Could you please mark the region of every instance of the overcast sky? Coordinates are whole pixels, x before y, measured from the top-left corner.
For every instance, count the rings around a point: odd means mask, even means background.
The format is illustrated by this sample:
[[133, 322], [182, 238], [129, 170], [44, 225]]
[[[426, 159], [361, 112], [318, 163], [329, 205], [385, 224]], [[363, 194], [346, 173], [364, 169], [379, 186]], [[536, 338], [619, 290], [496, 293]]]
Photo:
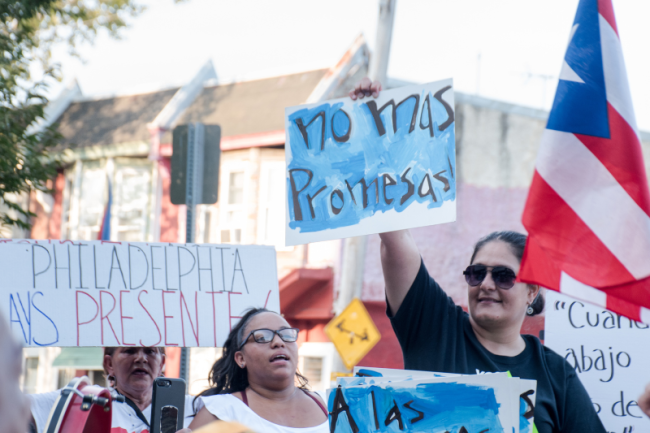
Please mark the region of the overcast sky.
[[[374, 47], [378, 0], [189, 0], [177, 5], [171, 0], [146, 0], [147, 10], [131, 22], [131, 27], [123, 32], [121, 41], [101, 35], [93, 46], [81, 48], [83, 63], [66, 55], [63, 49], [56, 51], [55, 58], [63, 64], [64, 83], [76, 77], [84, 94], [90, 96], [135, 93], [182, 85], [192, 78], [207, 60], [212, 59], [220, 80], [228, 81], [269, 76], [331, 66], [338, 60], [359, 33], [364, 34], [372, 51]], [[464, 92], [538, 108], [550, 109], [578, 0], [398, 0], [388, 75], [392, 77], [424, 83], [452, 76], [457, 91]], [[647, 22], [650, 15], [650, 0], [613, 0], [639, 128], [650, 132], [650, 27]], [[52, 86], [53, 94], [61, 89], [57, 86]]]

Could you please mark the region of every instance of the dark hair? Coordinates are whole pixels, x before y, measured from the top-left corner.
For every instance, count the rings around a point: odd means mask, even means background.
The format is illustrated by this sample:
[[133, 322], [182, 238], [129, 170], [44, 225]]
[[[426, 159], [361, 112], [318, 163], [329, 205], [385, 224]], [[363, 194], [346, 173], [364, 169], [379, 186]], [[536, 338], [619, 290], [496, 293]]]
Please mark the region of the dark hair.
[[[527, 236], [521, 233], [510, 231], [500, 231], [498, 232], [494, 232], [480, 239], [475, 245], [473, 253], [471, 257], [470, 264], [473, 264], [476, 254], [487, 244], [494, 241], [501, 241], [507, 243], [510, 247], [512, 252], [520, 263], [522, 259], [526, 244]], [[541, 292], [541, 287], [540, 291], [530, 306], [533, 309], [532, 314], [527, 313], [527, 315], [532, 316], [540, 314], [544, 309], [545, 303], [545, 299]]]
[[[252, 318], [258, 314], [266, 312], [277, 313], [263, 308], [254, 308], [248, 310], [230, 332], [224, 344], [222, 355], [213, 365], [210, 371], [208, 379], [210, 387], [197, 395], [194, 401], [200, 396], [206, 396], [218, 394], [232, 394], [232, 393], [245, 390], [249, 385], [247, 372], [245, 368], [240, 368], [234, 358], [235, 354], [243, 343], [245, 328]], [[296, 376], [300, 389], [307, 389], [308, 383], [307, 379], [298, 372], [296, 372]]]

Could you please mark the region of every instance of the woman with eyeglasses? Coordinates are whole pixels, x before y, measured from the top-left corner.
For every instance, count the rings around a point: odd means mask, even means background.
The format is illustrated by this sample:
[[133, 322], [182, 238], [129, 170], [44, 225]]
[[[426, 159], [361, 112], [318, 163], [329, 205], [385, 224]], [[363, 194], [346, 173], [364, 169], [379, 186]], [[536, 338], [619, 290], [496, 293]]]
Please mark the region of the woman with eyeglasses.
[[307, 389], [307, 380], [297, 372], [298, 352], [298, 329], [291, 327], [286, 320], [276, 313], [262, 308], [249, 310], [231, 331], [224, 345], [222, 356], [212, 367], [209, 377], [211, 387], [200, 394], [195, 401], [197, 415], [188, 428], [195, 429], [216, 420], [235, 421], [245, 425], [255, 431], [278, 433], [329, 433], [328, 415], [325, 403], [321, 397]]
[[[539, 433], [605, 433], [604, 428], [587, 393], [573, 369], [564, 358], [542, 345], [538, 338], [530, 335], [520, 335], [525, 316], [539, 314], [545, 305], [539, 286], [516, 282], [527, 236], [513, 232], [495, 232], [480, 240], [476, 245], [464, 275], [468, 286], [469, 313], [465, 312], [450, 299], [429, 274], [420, 256], [416, 243], [408, 230], [380, 234], [381, 258], [388, 306], [387, 313], [402, 348], [406, 369], [436, 371], [463, 374], [477, 374], [493, 372], [510, 372], [513, 377], [538, 380], [535, 396], [534, 423]], [[379, 96], [381, 84], [365, 78], [349, 94], [353, 100]]]

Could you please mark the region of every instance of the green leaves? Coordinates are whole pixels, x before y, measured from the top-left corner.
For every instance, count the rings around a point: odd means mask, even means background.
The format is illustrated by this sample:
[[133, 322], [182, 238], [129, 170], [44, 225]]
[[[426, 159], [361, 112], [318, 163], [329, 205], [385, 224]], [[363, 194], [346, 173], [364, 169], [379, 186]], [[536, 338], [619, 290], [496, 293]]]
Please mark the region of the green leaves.
[[[103, 28], [113, 37], [119, 37], [119, 31], [128, 26], [128, 19], [139, 15], [145, 9], [133, 0], [0, 0], [0, 203], [18, 217], [0, 211], [0, 226], [15, 226], [29, 230], [31, 217], [36, 216], [21, 205], [19, 199], [35, 190], [49, 192], [48, 183], [57, 173], [58, 161], [49, 155], [49, 151], [60, 143], [61, 137], [56, 131], [56, 125], [40, 129], [37, 124], [44, 119], [44, 109], [48, 101], [45, 95], [48, 81], [59, 78], [59, 67], [51, 61], [52, 48], [57, 44], [67, 44], [72, 55], [78, 55], [77, 47], [83, 43], [92, 43]], [[36, 63], [42, 71], [38, 79], [32, 79], [31, 72]]]

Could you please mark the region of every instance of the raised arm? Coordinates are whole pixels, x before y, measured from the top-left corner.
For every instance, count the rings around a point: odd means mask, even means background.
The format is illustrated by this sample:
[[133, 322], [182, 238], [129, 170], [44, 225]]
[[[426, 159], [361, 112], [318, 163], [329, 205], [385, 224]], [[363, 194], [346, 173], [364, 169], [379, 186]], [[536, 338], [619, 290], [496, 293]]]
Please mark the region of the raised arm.
[[[381, 243], [381, 258], [386, 290], [386, 295], [391, 313], [396, 314], [417, 275], [420, 265], [420, 256], [417, 246], [408, 230], [380, 233]], [[349, 95], [352, 100], [362, 99], [366, 97], [378, 97], [382, 89], [381, 83], [377, 81], [373, 82], [366, 76], [350, 91]]]
[[389, 232], [380, 234], [381, 242], [381, 259], [385, 283], [386, 295], [391, 313], [392, 315], [396, 314], [405, 298], [418, 273], [421, 262], [419, 251], [409, 230], [401, 230], [399, 231]]

